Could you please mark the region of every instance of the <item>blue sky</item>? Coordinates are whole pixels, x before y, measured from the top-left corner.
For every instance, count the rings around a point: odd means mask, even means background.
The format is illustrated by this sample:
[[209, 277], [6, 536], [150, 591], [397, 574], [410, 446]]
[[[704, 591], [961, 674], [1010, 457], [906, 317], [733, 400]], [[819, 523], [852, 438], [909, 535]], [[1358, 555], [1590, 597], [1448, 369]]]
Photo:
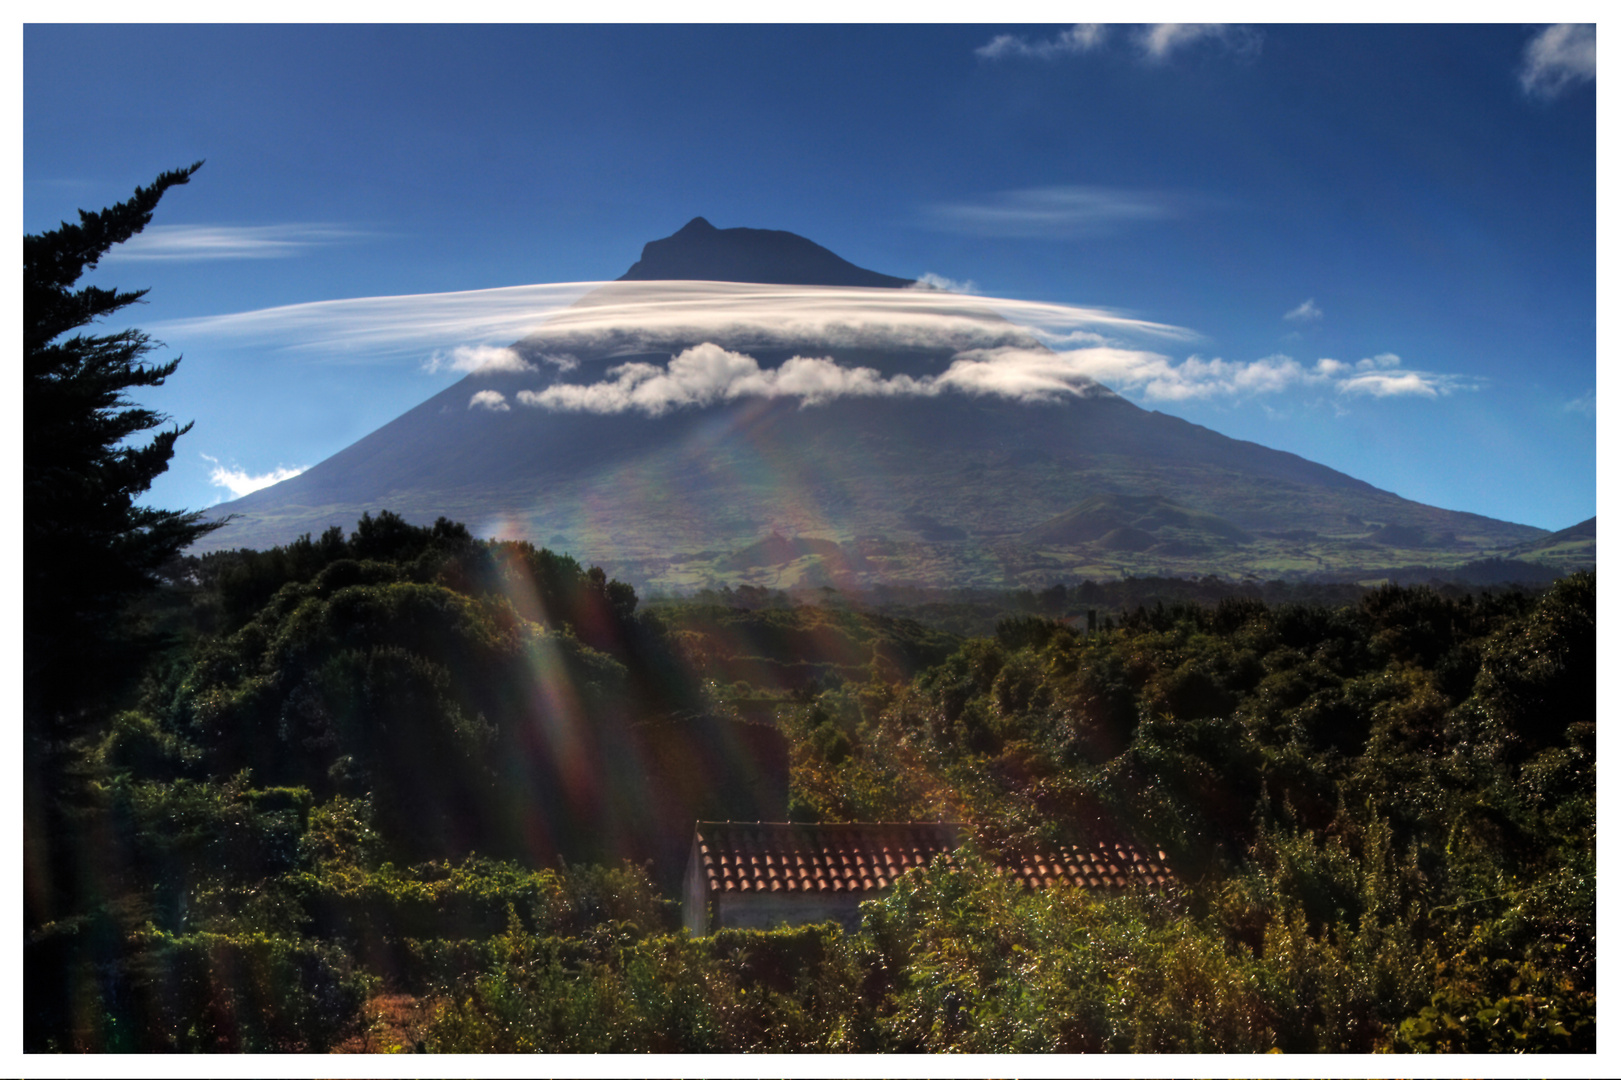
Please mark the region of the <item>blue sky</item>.
[[141, 244], [105, 262], [93, 281], [152, 290], [130, 319], [186, 357], [176, 375], [148, 401], [194, 428], [150, 496], [155, 505], [198, 508], [232, 496], [229, 484], [315, 464], [461, 376], [442, 360], [455, 347], [506, 343], [486, 324], [375, 345], [300, 339], [303, 322], [260, 318], [278, 330], [226, 336], [207, 318], [300, 303], [614, 279], [639, 257], [642, 246], [701, 214], [716, 225], [790, 229], [881, 273], [949, 278], [988, 296], [1106, 309], [1191, 332], [1153, 344], [1158, 366], [1116, 369], [1114, 387], [1139, 404], [1322, 462], [1412, 499], [1555, 529], [1596, 513], [1596, 90], [1591, 29], [1538, 26], [955, 26], [247, 27], [30, 25], [24, 30], [24, 231], [120, 200], [165, 169], [207, 159], [190, 185], [170, 191]]

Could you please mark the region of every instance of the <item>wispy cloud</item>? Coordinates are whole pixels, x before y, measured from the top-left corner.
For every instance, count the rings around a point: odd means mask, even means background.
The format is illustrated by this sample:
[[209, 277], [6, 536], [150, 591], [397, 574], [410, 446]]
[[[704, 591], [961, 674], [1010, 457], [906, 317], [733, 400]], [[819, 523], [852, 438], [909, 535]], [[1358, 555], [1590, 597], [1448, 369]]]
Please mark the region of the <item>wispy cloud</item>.
[[494, 412], [510, 412], [510, 407], [503, 393], [493, 390], [482, 390], [473, 394], [469, 401], [468, 409], [481, 409]]
[[1400, 367], [1401, 359], [1396, 353], [1379, 353], [1370, 358], [1365, 358], [1358, 360], [1355, 367], [1359, 370], [1386, 369]]
[[214, 464], [210, 476], [210, 484], [228, 490], [233, 498], [239, 498], [253, 492], [299, 475], [304, 471], [303, 467], [280, 467], [261, 474], [251, 474], [241, 468], [226, 468], [215, 458], [203, 453], [202, 458]]
[[1299, 305], [1283, 315], [1283, 319], [1298, 322], [1309, 322], [1321, 319], [1323, 314], [1313, 298], [1308, 298]]
[[1191, 24], [1163, 23], [1142, 27], [1133, 38], [1145, 58], [1154, 62], [1163, 62], [1173, 54], [1202, 42], [1216, 44], [1228, 51], [1244, 56], [1252, 56], [1261, 49], [1262, 33], [1253, 28], [1228, 24]]
[[[1138, 27], [1130, 37], [1144, 59], [1153, 63], [1165, 62], [1173, 54], [1202, 42], [1215, 44], [1230, 52], [1246, 56], [1254, 55], [1261, 49], [1262, 33], [1254, 28], [1224, 24], [1187, 24], [1165, 23]], [[1012, 34], [997, 35], [974, 51], [984, 60], [1030, 59], [1051, 61], [1062, 57], [1086, 54], [1100, 49], [1111, 35], [1104, 24], [1076, 24], [1053, 38], [1033, 40]]]
[[1340, 382], [1337, 388], [1339, 392], [1369, 395], [1377, 397], [1414, 396], [1433, 397], [1450, 392], [1451, 387], [1434, 377], [1420, 372], [1369, 372], [1355, 375]]
[[1596, 390], [1590, 389], [1584, 395], [1566, 402], [1563, 407], [1563, 411], [1584, 415], [1590, 418], [1596, 417]]
[[1552, 99], [1574, 85], [1593, 81], [1596, 77], [1596, 29], [1591, 24], [1557, 24], [1546, 28], [1531, 38], [1525, 48], [1518, 77], [1523, 90], [1529, 96]]
[[476, 370], [512, 343], [517, 359], [501, 358], [503, 364], [547, 364], [565, 372], [577, 364], [576, 355], [674, 351], [683, 344], [720, 339], [741, 347], [787, 346], [797, 348], [987, 348], [1003, 345], [1093, 343], [1143, 337], [1176, 340], [1197, 339], [1192, 330], [1138, 319], [1105, 309], [962, 295], [937, 289], [862, 289], [699, 282], [587, 282], [425, 295], [330, 301], [152, 324], [149, 329], [179, 349], [201, 342], [289, 349], [331, 361], [375, 362], [408, 357], [435, 371]]
[[164, 225], [149, 226], [125, 243], [112, 249], [102, 261], [257, 259], [297, 256], [316, 247], [329, 245], [364, 236], [362, 232], [323, 224], [285, 224], [265, 226]]
[[1319, 360], [1318, 371], [1335, 380], [1335, 388], [1340, 393], [1384, 398], [1393, 397], [1419, 397], [1434, 398], [1449, 395], [1457, 391], [1478, 389], [1480, 381], [1462, 376], [1403, 368], [1399, 355], [1389, 352], [1358, 360], [1354, 366], [1331, 360]]
[[988, 236], [1064, 238], [1113, 230], [1127, 224], [1168, 218], [1176, 214], [1175, 200], [1162, 194], [1085, 186], [1052, 186], [995, 193], [974, 202], [935, 204], [926, 211], [939, 225], [950, 230]]
[[1050, 40], [1031, 41], [1014, 35], [999, 35], [975, 50], [976, 55], [989, 60], [1012, 58], [1052, 59], [1060, 56], [1082, 54], [1092, 51], [1101, 45], [1107, 35], [1107, 28], [1101, 24], [1076, 24]]

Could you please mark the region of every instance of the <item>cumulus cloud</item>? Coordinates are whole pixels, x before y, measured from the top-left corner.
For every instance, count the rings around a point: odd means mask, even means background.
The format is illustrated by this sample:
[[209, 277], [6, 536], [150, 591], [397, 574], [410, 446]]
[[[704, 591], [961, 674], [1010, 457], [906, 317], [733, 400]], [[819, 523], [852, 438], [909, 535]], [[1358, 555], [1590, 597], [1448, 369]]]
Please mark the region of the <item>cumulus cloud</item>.
[[1107, 35], [1107, 28], [1101, 24], [1076, 24], [1060, 33], [1055, 39], [1031, 42], [1019, 36], [1005, 34], [994, 37], [991, 41], [975, 50], [976, 55], [984, 59], [994, 60], [1010, 58], [1034, 58], [1048, 60], [1061, 56], [1083, 54], [1101, 46]]
[[962, 350], [939, 375], [886, 377], [873, 368], [844, 366], [829, 358], [796, 356], [774, 369], [764, 368], [750, 355], [707, 342], [682, 352], [663, 365], [636, 360], [609, 368], [599, 382], [555, 383], [543, 389], [518, 391], [520, 404], [549, 410], [610, 414], [636, 412], [655, 417], [675, 409], [706, 406], [744, 398], [789, 398], [811, 407], [845, 397], [935, 397], [948, 392], [1034, 403], [1123, 391], [1153, 402], [1264, 397], [1307, 386], [1332, 387], [1340, 393], [1373, 397], [1442, 396], [1471, 385], [1462, 377], [1392, 368], [1393, 353], [1354, 366], [1326, 358], [1309, 368], [1282, 354], [1247, 362], [1191, 356], [1179, 363], [1154, 351], [1097, 345], [1065, 351], [1014, 345]]
[[1276, 394], [1315, 377], [1289, 356], [1272, 356], [1248, 363], [1191, 357], [1179, 364], [1154, 352], [1105, 346], [1058, 351], [1040, 347], [1006, 346], [961, 351], [939, 375], [886, 377], [871, 367], [844, 367], [832, 359], [796, 356], [775, 369], [763, 369], [754, 357], [707, 343], [677, 354], [666, 366], [637, 360], [608, 369], [604, 380], [591, 383], [556, 383], [541, 390], [519, 391], [520, 404], [553, 410], [603, 413], [640, 412], [653, 417], [682, 407], [700, 407], [746, 397], [798, 399], [804, 405], [820, 405], [842, 397], [932, 397], [951, 392], [1033, 403], [1112, 393], [1111, 387], [1137, 392], [1146, 399], [1172, 401], [1214, 397]]
[[1314, 298], [1308, 298], [1299, 305], [1283, 315], [1283, 319], [1298, 322], [1309, 322], [1321, 319], [1323, 313], [1315, 302]]
[[1552, 99], [1574, 85], [1593, 81], [1596, 77], [1596, 28], [1589, 24], [1557, 24], [1546, 28], [1531, 38], [1525, 47], [1519, 72], [1519, 80], [1523, 91], [1529, 96]]
[[422, 367], [430, 373], [446, 370], [484, 374], [530, 372], [537, 371], [536, 367], [510, 347], [481, 346], [458, 346], [448, 351], [435, 351]]
[[1261, 33], [1251, 28], [1224, 24], [1189, 24], [1163, 23], [1143, 27], [1135, 36], [1136, 43], [1146, 59], [1156, 62], [1165, 61], [1174, 53], [1200, 42], [1213, 42], [1232, 52], [1244, 55], [1254, 55], [1261, 47]]
[[288, 257], [302, 254], [313, 248], [364, 236], [361, 232], [324, 224], [284, 224], [263, 226], [178, 225], [151, 225], [126, 242], [113, 248], [102, 261], [255, 259]]
[[250, 493], [299, 475], [304, 471], [303, 467], [279, 467], [268, 472], [256, 475], [239, 468], [226, 468], [216, 458], [203, 454], [203, 458], [213, 464], [210, 476], [211, 484], [228, 490], [233, 498], [240, 498]]
[[1099, 384], [1092, 372], [1109, 368], [1111, 364], [1128, 363], [1132, 357], [1146, 357], [1152, 354], [1105, 348], [1077, 350], [1063, 353], [1048, 350], [1006, 347], [997, 349], [968, 351], [954, 358], [948, 369], [934, 380], [936, 389], [950, 389], [973, 395], [1001, 397], [1028, 403], [1055, 401], [1065, 396], [1103, 395], [1113, 393]]
[[926, 209], [929, 216], [946, 229], [980, 235], [1008, 237], [1059, 238], [1107, 231], [1129, 223], [1157, 220], [1175, 216], [1174, 201], [1165, 195], [1086, 186], [1052, 186], [995, 193], [974, 202], [937, 204]]
[[923, 381], [902, 375], [887, 379], [870, 367], [844, 367], [830, 359], [795, 356], [775, 369], [762, 369], [754, 358], [707, 342], [681, 352], [664, 366], [639, 361], [608, 368], [606, 380], [588, 384], [557, 383], [540, 391], [520, 390], [517, 399], [524, 405], [560, 411], [611, 413], [636, 411], [655, 417], [676, 408], [708, 405], [745, 397], [796, 398], [806, 405], [822, 404], [842, 396], [888, 396], [930, 393]]
[[1162, 355], [1145, 352], [1099, 349], [1083, 351], [1085, 374], [1111, 387], [1140, 393], [1147, 400], [1170, 401], [1275, 394], [1307, 381], [1309, 373], [1291, 357], [1279, 355], [1248, 362], [1191, 356], [1179, 364]]
[[494, 390], [484, 390], [474, 393], [470, 398], [468, 407], [470, 410], [475, 408], [495, 412], [510, 412], [510, 407], [504, 394]]

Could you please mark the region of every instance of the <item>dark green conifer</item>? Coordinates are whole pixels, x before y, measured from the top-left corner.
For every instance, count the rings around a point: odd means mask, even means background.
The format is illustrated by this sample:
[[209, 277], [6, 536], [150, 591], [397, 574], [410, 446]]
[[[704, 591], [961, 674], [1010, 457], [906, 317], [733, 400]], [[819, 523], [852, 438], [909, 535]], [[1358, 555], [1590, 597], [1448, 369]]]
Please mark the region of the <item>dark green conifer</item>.
[[142, 231], [167, 188], [187, 182], [200, 163], [163, 174], [128, 200], [99, 212], [79, 211], [80, 222], [23, 238], [25, 678], [26, 713], [36, 734], [72, 728], [97, 698], [116, 663], [119, 615], [128, 599], [152, 585], [154, 571], [200, 535], [218, 526], [197, 513], [138, 507], [135, 501], [168, 466], [176, 441], [191, 425], [160, 431], [144, 444], [132, 439], [168, 422], [169, 417], [131, 403], [129, 390], [162, 385], [180, 361], [144, 362], [157, 343], [135, 328], [102, 335], [74, 332], [141, 299], [145, 292], [74, 286], [110, 249]]

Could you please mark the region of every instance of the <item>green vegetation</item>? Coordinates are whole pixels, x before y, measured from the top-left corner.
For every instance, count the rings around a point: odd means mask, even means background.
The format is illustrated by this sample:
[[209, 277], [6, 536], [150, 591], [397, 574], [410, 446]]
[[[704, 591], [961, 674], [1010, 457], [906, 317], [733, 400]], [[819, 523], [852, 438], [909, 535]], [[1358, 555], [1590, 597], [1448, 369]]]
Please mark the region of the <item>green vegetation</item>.
[[[415, 1039], [427, 1050], [1286, 1051], [1589, 1050], [1594, 1043], [1594, 576], [1573, 574], [1544, 592], [1322, 587], [1135, 580], [996, 595], [888, 596], [884, 614], [825, 592], [819, 606], [747, 587], [639, 609], [633, 593], [569, 558], [521, 545], [476, 541], [450, 521], [418, 529], [387, 513], [288, 548], [178, 559], [151, 610], [175, 643], [99, 733], [74, 740], [59, 805], [96, 874], [27, 937], [27, 1042], [34, 1049], [324, 1049], [357, 1037], [378, 994], [427, 1002]], [[828, 925], [690, 938], [680, 926], [668, 850], [614, 846], [608, 836], [653, 826], [620, 806], [636, 786], [609, 764], [641, 729], [704, 713], [769, 722], [788, 743], [788, 815], [796, 820], [963, 819], [975, 825], [972, 849], [867, 905], [859, 934]], [[1051, 841], [1102, 832], [1164, 849], [1183, 884], [1171, 895], [1031, 891], [993, 872], [997, 859]], [[572, 791], [558, 741], [534, 740], [536, 729], [567, 738], [603, 793]], [[995, 616], [992, 634], [963, 638], [901, 613], [975, 626]]]

